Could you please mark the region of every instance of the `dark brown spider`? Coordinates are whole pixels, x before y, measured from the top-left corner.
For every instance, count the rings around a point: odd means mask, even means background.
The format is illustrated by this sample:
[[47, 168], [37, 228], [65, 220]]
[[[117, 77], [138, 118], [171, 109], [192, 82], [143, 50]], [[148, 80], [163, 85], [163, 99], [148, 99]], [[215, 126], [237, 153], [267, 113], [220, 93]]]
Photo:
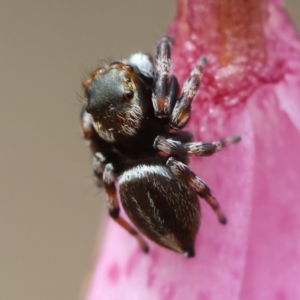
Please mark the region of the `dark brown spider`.
[[[189, 121], [192, 102], [200, 84], [203, 73], [205, 58], [199, 60], [185, 83], [180, 96], [178, 98], [178, 82], [176, 77], [170, 74], [171, 54], [171, 47], [169, 38], [163, 38], [158, 42], [155, 65], [149, 55], [138, 53], [133, 55], [126, 61], [116, 62], [94, 71], [89, 79], [83, 83], [87, 103], [81, 112], [82, 128], [85, 138], [90, 141], [90, 147], [94, 155], [94, 172], [98, 179], [99, 185], [104, 185], [107, 194], [109, 215], [136, 238], [144, 251], [148, 251], [147, 244], [138, 231], [158, 244], [190, 257], [194, 256], [194, 242], [200, 223], [200, 207], [198, 197], [204, 198], [216, 213], [220, 222], [225, 225], [226, 219], [217, 201], [206, 184], [186, 166], [189, 155], [208, 156], [220, 150], [228, 144], [238, 142], [241, 137], [235, 136], [210, 143], [192, 142], [192, 133], [180, 131]], [[136, 227], [137, 231], [119, 215], [119, 207], [115, 181], [119, 182], [121, 202], [129, 218]]]

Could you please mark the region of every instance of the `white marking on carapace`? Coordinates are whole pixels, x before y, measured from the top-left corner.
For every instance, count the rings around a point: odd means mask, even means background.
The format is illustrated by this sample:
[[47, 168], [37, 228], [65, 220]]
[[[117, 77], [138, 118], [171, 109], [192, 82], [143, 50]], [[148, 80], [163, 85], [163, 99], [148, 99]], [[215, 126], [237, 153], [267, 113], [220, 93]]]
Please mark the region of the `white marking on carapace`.
[[154, 76], [153, 64], [149, 56], [143, 53], [139, 52], [130, 56], [126, 63], [136, 66], [144, 76], [151, 78]]
[[82, 119], [82, 126], [85, 131], [91, 131], [92, 127], [93, 121], [92, 115], [85, 111], [84, 111]]
[[136, 91], [135, 90], [134, 95], [134, 96], [129, 105], [128, 109], [126, 109], [124, 116], [123, 122], [119, 122], [122, 124], [121, 129], [120, 131], [126, 135], [133, 136], [137, 133], [137, 129], [141, 128], [140, 127], [143, 116], [143, 114]]
[[105, 140], [109, 142], [113, 142], [115, 141], [114, 132], [111, 130], [106, 130], [102, 125], [100, 122], [97, 122], [93, 121], [93, 125], [95, 129], [100, 136], [101, 137]]

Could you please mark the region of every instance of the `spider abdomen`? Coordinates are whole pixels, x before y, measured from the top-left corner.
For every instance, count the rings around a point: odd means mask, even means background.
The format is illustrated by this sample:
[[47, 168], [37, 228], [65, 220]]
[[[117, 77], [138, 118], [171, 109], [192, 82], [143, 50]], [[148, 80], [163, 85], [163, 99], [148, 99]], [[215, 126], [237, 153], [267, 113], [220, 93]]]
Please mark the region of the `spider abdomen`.
[[126, 212], [131, 220], [138, 229], [149, 238], [159, 244], [180, 253], [183, 253], [189, 256], [195, 255], [193, 249], [196, 235], [200, 224], [200, 210], [199, 201], [197, 195], [189, 186], [170, 170], [168, 166], [161, 164], [156, 165], [146, 164], [139, 164], [127, 170], [119, 177], [121, 201]]

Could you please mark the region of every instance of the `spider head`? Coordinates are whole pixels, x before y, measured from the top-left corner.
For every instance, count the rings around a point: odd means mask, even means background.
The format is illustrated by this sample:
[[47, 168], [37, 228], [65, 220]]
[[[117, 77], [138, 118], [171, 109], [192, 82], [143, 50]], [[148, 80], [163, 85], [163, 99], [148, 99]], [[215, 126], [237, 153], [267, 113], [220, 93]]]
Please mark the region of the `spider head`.
[[132, 67], [119, 62], [115, 62], [104, 68], [98, 69], [92, 73], [91, 79], [86, 80], [83, 84], [85, 91], [87, 102], [87, 110], [92, 116], [95, 128], [102, 138], [110, 141], [114, 140], [114, 136], [116, 133], [126, 135], [134, 135], [140, 124], [142, 117], [142, 111], [139, 93], [139, 79]]
[[108, 67], [98, 69], [92, 73], [91, 79], [86, 80], [83, 84], [85, 90], [87, 101], [87, 111], [92, 114], [94, 120], [101, 119], [101, 115], [106, 114], [110, 111], [117, 111], [121, 112], [127, 109], [137, 96], [137, 85], [138, 87], [137, 77], [132, 67], [118, 62], [110, 64]]

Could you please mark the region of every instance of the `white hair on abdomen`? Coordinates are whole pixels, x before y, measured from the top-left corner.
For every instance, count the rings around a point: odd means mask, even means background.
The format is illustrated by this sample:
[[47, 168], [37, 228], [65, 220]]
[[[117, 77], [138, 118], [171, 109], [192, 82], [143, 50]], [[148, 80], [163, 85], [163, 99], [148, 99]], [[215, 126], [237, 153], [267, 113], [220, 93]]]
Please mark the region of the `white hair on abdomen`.
[[124, 183], [132, 181], [132, 180], [145, 178], [148, 175], [160, 175], [167, 179], [171, 180], [172, 178], [170, 173], [165, 166], [157, 165], [145, 165], [141, 164], [134, 167], [126, 171], [120, 176], [118, 181], [120, 185]]

